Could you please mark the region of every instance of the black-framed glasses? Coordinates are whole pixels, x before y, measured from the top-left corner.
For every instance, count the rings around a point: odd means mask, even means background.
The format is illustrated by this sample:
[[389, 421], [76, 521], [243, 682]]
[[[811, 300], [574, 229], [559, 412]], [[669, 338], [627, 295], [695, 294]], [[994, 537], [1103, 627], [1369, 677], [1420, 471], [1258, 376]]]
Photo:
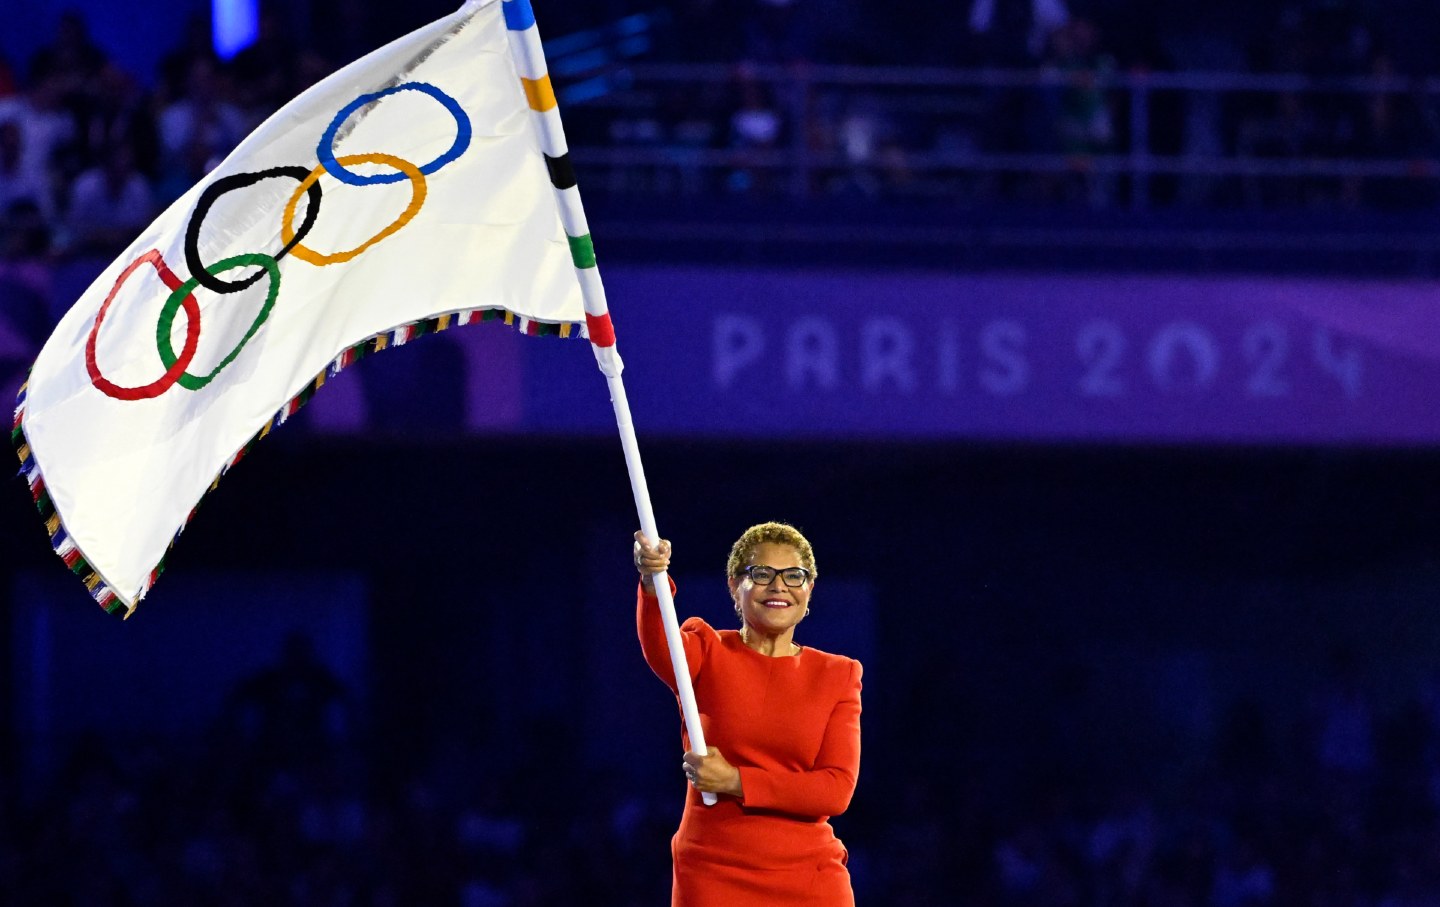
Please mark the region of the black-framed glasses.
[[793, 587], [799, 587], [805, 585], [812, 575], [808, 569], [801, 567], [796, 567], [780, 569], [765, 565], [752, 565], [744, 568], [741, 572], [749, 578], [756, 585], [765, 586], [770, 585], [778, 574], [786, 586]]

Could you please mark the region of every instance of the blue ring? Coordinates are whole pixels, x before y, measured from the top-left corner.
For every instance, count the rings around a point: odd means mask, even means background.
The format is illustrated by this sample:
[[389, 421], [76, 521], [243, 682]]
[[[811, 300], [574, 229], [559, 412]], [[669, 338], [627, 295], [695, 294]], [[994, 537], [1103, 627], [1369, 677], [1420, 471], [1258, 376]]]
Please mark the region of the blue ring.
[[319, 162], [326, 172], [344, 183], [359, 186], [398, 182], [408, 178], [402, 173], [384, 173], [367, 176], [360, 176], [348, 170], [335, 159], [334, 144], [338, 131], [348, 118], [361, 108], [388, 95], [407, 90], [419, 91], [430, 95], [450, 112], [457, 124], [457, 135], [451, 147], [444, 153], [420, 168], [421, 173], [428, 176], [459, 157], [467, 150], [472, 134], [470, 119], [456, 100], [432, 84], [421, 82], [407, 82], [376, 92], [359, 96], [340, 110], [320, 138], [316, 153]]

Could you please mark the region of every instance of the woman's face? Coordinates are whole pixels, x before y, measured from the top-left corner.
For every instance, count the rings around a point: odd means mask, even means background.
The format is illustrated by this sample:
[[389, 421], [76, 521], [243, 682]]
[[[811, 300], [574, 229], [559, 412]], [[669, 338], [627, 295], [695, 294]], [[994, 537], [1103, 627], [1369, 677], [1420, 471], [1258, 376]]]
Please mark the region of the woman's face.
[[765, 542], [757, 545], [745, 566], [769, 566], [775, 568], [777, 574], [768, 585], [757, 585], [748, 576], [732, 577], [729, 581], [732, 596], [739, 605], [744, 622], [762, 632], [773, 634], [792, 628], [803, 618], [814, 586], [813, 579], [798, 587], [787, 586], [778, 573], [788, 568], [805, 566], [797, 550], [791, 545]]

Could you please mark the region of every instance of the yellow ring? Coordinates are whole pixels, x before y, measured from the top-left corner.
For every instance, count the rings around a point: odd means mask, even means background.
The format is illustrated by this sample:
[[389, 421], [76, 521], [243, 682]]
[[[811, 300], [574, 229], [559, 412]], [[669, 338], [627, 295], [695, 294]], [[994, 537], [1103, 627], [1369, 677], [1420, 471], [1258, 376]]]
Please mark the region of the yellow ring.
[[[417, 214], [424, 203], [427, 192], [426, 177], [416, 165], [396, 156], [380, 153], [339, 156], [336, 161], [343, 166], [368, 163], [388, 166], [405, 175], [410, 182], [412, 193], [410, 202], [397, 219], [355, 249], [329, 254], [322, 254], [298, 243], [290, 250], [292, 255], [313, 265], [322, 266], [350, 261], [373, 245], [401, 229]], [[289, 244], [295, 236], [293, 224], [299, 200], [325, 171], [323, 165], [315, 168], [300, 184], [285, 206], [281, 223], [283, 243]]]

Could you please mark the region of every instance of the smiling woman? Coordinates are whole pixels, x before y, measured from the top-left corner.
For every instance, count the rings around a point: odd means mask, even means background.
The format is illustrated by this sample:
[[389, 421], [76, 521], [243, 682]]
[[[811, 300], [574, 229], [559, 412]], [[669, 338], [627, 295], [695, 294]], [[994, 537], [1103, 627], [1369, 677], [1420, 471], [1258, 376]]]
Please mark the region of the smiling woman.
[[[846, 866], [848, 854], [827, 820], [847, 809], [857, 781], [860, 755], [861, 665], [857, 660], [798, 645], [793, 638], [798, 624], [808, 616], [818, 573], [811, 544], [792, 526], [770, 522], [750, 527], [732, 546], [726, 576], [741, 630], [716, 630], [697, 617], [684, 621], [681, 634], [709, 753], [694, 753], [685, 734], [684, 772], [691, 787], [672, 847], [674, 865], [672, 907], [834, 907], [855, 903]], [[637, 611], [638, 634], [647, 663], [674, 692], [676, 688], [653, 584], [653, 575], [668, 570], [671, 544], [635, 534], [634, 560], [641, 577]], [[702, 792], [722, 795], [712, 808], [702, 805]]]

